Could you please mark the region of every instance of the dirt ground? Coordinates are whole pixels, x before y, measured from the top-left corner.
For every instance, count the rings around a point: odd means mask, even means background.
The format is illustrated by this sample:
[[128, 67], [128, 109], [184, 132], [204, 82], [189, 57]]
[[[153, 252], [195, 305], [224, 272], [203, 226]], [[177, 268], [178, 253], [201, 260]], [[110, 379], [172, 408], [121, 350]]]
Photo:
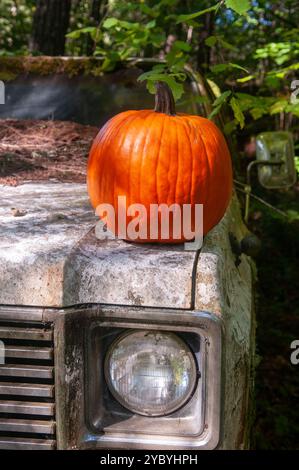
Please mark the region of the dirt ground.
[[72, 122], [60, 121], [17, 120], [6, 119], [0, 121], [0, 184], [13, 185], [15, 186], [25, 181], [55, 180], [65, 182], [86, 182], [86, 167], [89, 150], [92, 142], [98, 131], [97, 127], [86, 126]]

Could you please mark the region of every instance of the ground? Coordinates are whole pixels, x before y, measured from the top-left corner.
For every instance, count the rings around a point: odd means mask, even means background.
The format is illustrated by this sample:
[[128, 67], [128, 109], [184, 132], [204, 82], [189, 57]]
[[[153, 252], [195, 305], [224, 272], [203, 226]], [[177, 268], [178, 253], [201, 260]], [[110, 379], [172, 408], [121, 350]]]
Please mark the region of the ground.
[[0, 184], [17, 185], [24, 181], [39, 181], [53, 179], [60, 181], [86, 182], [86, 168], [88, 153], [93, 139], [99, 130], [95, 127], [81, 125], [73, 122], [57, 121], [11, 120], [0, 120]]
[[[257, 260], [258, 273], [257, 326], [257, 358], [259, 362], [256, 380], [256, 421], [254, 429], [253, 446], [258, 449], [299, 449], [299, 435], [298, 430], [299, 366], [292, 365], [290, 361], [290, 342], [299, 338], [299, 290], [298, 286], [299, 234], [299, 220], [290, 221], [276, 217], [262, 206], [252, 205], [252, 216], [249, 228], [262, 239], [262, 249]], [[62, 181], [85, 182], [88, 151], [98, 129], [90, 126], [83, 126], [72, 122], [0, 120], [0, 184], [16, 185], [29, 180], [39, 181], [52, 179]], [[298, 207], [299, 185], [285, 193], [259, 194], [278, 206], [284, 210]]]

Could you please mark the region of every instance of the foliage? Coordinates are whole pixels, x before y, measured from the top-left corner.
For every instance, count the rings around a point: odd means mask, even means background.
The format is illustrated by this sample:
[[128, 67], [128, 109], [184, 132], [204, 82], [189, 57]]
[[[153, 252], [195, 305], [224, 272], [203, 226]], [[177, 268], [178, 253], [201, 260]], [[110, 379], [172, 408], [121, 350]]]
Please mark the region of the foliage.
[[[210, 119], [220, 112], [223, 106], [231, 108], [232, 120], [226, 131], [230, 134], [238, 125], [243, 128], [246, 120], [257, 120], [267, 115], [272, 117], [273, 127], [286, 128], [292, 124], [294, 117], [299, 117], [299, 105], [290, 102], [290, 87], [291, 79], [296, 77], [296, 71], [299, 67], [298, 57], [299, 55], [298, 30], [295, 18], [299, 16], [299, 9], [293, 1], [278, 2], [280, 8], [262, 0], [223, 0], [216, 2], [205, 0], [200, 2], [193, 0], [182, 2], [178, 0], [161, 0], [124, 2], [119, 0], [109, 1], [105, 15], [97, 26], [72, 31], [68, 36], [70, 41], [80, 39], [84, 35], [90, 35], [95, 44], [94, 55], [104, 57], [102, 71], [112, 70], [118, 62], [133, 57], [156, 59], [162, 63], [154, 65], [151, 70], [141, 76], [139, 80], [145, 80], [150, 93], [154, 91], [153, 83], [158, 80], [167, 82], [171, 87], [177, 100], [184, 92], [183, 84], [186, 78], [185, 66], [189, 64], [195, 69], [200, 68], [221, 90], [221, 97], [215, 101]], [[206, 18], [210, 19], [208, 32], [206, 28]], [[279, 120], [275, 120], [275, 115], [279, 115]], [[210, 59], [202, 61], [206, 56]]]
[[33, 8], [35, 1], [21, 0], [17, 1], [9, 0], [1, 0], [0, 7], [0, 55], [8, 55], [23, 54], [28, 52], [28, 43], [31, 29]]
[[[215, 117], [222, 109], [231, 113], [231, 120], [225, 129], [228, 134], [237, 128], [252, 129], [253, 120], [263, 123], [268, 116], [267, 124], [273, 129], [294, 129], [296, 138], [298, 133], [299, 104], [290, 100], [291, 84], [299, 70], [299, 6], [296, 1], [287, 0], [270, 2], [264, 0], [193, 0], [182, 2], [178, 0], [135, 0], [125, 2], [121, 0], [104, 0], [98, 3], [100, 10], [97, 22], [91, 16], [91, 0], [73, 0], [70, 21], [70, 31], [67, 38], [66, 53], [72, 55], [93, 54], [104, 59], [100, 71], [105, 72], [113, 70], [118, 63], [132, 57], [157, 61], [140, 79], [145, 81], [150, 92], [154, 90], [153, 83], [157, 80], [168, 82], [177, 100], [183, 95], [186, 76], [186, 65], [202, 71], [214, 88], [221, 88], [209, 118]], [[5, 55], [27, 54], [33, 15], [36, 3], [32, 0], [2, 0], [0, 7], [0, 54]]]

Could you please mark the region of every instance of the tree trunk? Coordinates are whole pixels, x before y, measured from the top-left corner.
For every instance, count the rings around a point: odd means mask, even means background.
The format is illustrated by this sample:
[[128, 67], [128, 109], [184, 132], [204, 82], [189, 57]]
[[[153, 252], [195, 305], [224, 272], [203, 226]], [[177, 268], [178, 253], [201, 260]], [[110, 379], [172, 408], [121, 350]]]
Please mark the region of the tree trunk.
[[[104, 14], [104, 12], [107, 2], [106, 0], [91, 0], [90, 17], [90, 26], [95, 26], [95, 27], [99, 26], [99, 24]], [[88, 55], [92, 55], [94, 51], [95, 47], [95, 43], [89, 35], [87, 38], [86, 50], [86, 54]]]
[[37, 0], [36, 9], [33, 20], [33, 27], [32, 36], [30, 42], [30, 51], [52, 56], [64, 55], [65, 47], [65, 37], [68, 28], [70, 15], [71, 4], [71, 0]]
[[205, 45], [205, 41], [209, 36], [213, 35], [214, 29], [214, 17], [215, 19], [214, 11], [206, 14], [203, 21], [204, 25], [203, 29], [200, 30], [198, 38], [197, 62], [197, 69], [205, 72], [202, 66], [204, 64], [210, 65], [211, 59], [211, 49]]

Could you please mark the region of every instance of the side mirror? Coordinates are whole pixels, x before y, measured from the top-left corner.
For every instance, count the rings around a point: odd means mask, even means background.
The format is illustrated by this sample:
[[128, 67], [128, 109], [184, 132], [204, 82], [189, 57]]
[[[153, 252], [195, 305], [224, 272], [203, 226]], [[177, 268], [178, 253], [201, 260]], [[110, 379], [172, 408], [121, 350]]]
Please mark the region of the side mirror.
[[268, 189], [290, 188], [296, 181], [296, 173], [294, 159], [294, 147], [292, 133], [281, 131], [276, 132], [266, 132], [258, 135], [256, 141], [256, 154], [257, 158], [256, 163], [258, 167], [258, 178], [261, 185]]

